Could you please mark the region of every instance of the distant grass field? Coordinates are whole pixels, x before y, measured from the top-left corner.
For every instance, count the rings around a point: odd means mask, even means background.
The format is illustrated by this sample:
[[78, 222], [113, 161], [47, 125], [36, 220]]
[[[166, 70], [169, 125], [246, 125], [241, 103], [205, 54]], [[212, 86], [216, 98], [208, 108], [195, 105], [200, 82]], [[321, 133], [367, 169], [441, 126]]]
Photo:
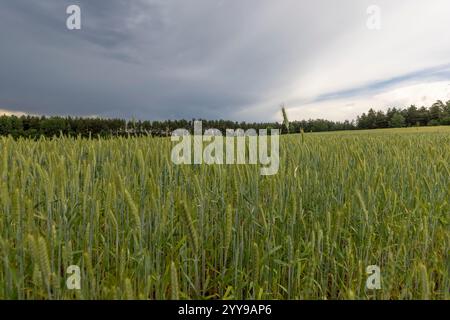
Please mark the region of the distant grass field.
[[351, 134], [367, 134], [371, 135], [376, 134], [401, 134], [416, 133], [414, 134], [421, 133], [450, 133], [450, 126], [430, 126], [426, 127], [419, 127], [397, 128], [376, 129], [374, 130], [357, 130], [341, 131], [325, 132], [311, 133], [314, 134], [330, 134], [334, 135]]
[[[96, 140], [60, 138], [35, 141], [0, 138], [0, 299], [288, 299], [449, 299], [450, 146], [450, 126], [311, 134], [281, 136], [279, 174], [263, 177], [255, 165], [223, 166], [175, 166], [170, 162], [171, 141], [163, 138], [119, 138]], [[81, 267], [81, 290], [66, 289], [67, 269], [71, 264]], [[368, 265], [378, 265], [381, 270], [381, 290], [368, 290], [366, 286]]]

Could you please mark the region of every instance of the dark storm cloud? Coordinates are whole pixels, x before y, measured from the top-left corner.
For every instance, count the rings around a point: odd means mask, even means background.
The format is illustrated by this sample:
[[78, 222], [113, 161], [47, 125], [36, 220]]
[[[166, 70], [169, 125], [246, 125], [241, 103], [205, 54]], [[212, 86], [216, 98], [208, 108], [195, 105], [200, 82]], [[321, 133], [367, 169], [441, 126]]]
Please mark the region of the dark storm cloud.
[[[272, 9], [280, 9], [267, 2], [256, 11], [258, 1], [193, 1], [189, 3], [178, 1], [92, 1], [49, 1], [1, 0], [0, 24], [2, 49], [0, 53], [0, 109], [40, 114], [89, 115], [152, 118], [179, 118], [188, 117], [218, 118], [237, 118], [236, 113], [265, 101], [270, 93], [268, 89], [288, 81], [292, 76], [288, 69], [297, 65], [292, 61], [319, 46], [313, 34], [305, 33], [302, 37], [295, 28], [307, 28], [314, 24], [313, 17], [305, 17], [299, 22], [296, 15], [283, 17], [286, 7], [278, 13]], [[79, 4], [82, 10], [82, 31], [68, 31], [65, 27], [66, 7], [70, 4]], [[254, 118], [274, 117], [263, 113], [255, 114]], [[309, 49], [302, 48], [301, 42], [307, 44]]]
[[[371, 47], [371, 42], [377, 43], [365, 28], [366, 8], [370, 1], [296, 0], [189, 0], [47, 0], [43, 1], [23, 0], [0, 0], [0, 110], [17, 111], [34, 114], [100, 116], [151, 119], [176, 118], [224, 118], [240, 120], [274, 120], [281, 102], [309, 101], [331, 92], [339, 92], [362, 86], [371, 77], [377, 79], [390, 79], [396, 77], [380, 67], [382, 63], [360, 66], [365, 60], [376, 59], [381, 54]], [[82, 11], [82, 30], [70, 31], [66, 29], [66, 7], [71, 4], [79, 4]], [[349, 45], [358, 44], [360, 40], [368, 45], [349, 49]], [[392, 1], [380, 0], [386, 8]], [[356, 61], [354, 69], [347, 61]]]

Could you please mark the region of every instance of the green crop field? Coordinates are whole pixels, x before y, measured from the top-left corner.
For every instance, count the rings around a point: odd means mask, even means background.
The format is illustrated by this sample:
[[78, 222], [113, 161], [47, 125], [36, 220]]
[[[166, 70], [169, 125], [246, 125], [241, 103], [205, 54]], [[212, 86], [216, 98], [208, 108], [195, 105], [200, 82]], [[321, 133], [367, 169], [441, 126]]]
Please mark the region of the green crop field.
[[[31, 140], [0, 137], [0, 299], [322, 299], [449, 299], [450, 127], [421, 128], [282, 136], [280, 142], [280, 171], [274, 176], [260, 176], [258, 165], [173, 165], [170, 158], [172, 143], [170, 139], [145, 137], [139, 138], [82, 139], [66, 138]], [[366, 268], [371, 265], [379, 265], [381, 273], [381, 290], [366, 289]], [[81, 290], [69, 290], [66, 285], [69, 265], [78, 265], [81, 271]]]

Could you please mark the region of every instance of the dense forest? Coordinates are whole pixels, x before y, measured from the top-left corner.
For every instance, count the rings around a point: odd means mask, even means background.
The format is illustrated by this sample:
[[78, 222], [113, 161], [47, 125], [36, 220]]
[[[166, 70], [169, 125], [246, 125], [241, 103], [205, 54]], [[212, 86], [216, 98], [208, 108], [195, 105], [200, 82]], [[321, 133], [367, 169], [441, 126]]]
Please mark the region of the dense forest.
[[[63, 117], [13, 116], [2, 115], [0, 119], [0, 135], [10, 135], [16, 138], [20, 137], [37, 138], [41, 136], [51, 137], [60, 135], [90, 137], [98, 137], [139, 135], [168, 136], [174, 129], [185, 128], [193, 132], [193, 120], [142, 121], [115, 119]], [[306, 132], [315, 132], [349, 130], [387, 128], [397, 128], [401, 127], [450, 125], [450, 100], [445, 103], [439, 100], [429, 108], [412, 106], [408, 108], [390, 108], [385, 112], [372, 109], [357, 117], [356, 121], [350, 121], [338, 122], [320, 119], [313, 120], [291, 121], [287, 127], [281, 123], [259, 123], [237, 122], [222, 120], [203, 120], [203, 129], [216, 128], [223, 132], [227, 129], [280, 129], [283, 133], [292, 132], [298, 132], [302, 129]]]

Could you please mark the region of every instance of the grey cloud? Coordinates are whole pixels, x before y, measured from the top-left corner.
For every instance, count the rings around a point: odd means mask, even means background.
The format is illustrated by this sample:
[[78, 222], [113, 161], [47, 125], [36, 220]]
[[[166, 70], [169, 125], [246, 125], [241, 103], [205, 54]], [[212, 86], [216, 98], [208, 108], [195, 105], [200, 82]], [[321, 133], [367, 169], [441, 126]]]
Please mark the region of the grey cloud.
[[[224, 118], [240, 120], [272, 120], [294, 81], [304, 72], [310, 72], [312, 66], [320, 70], [320, 62], [316, 61], [317, 54], [327, 49], [327, 45], [354, 28], [356, 16], [358, 25], [364, 25], [364, 11], [369, 1], [291, 0], [274, 1], [270, 0], [193, 0], [189, 1], [175, 0], [51, 0], [43, 1], [21, 0], [0, 0], [0, 109], [40, 114], [89, 115], [150, 119], [179, 118]], [[82, 31], [68, 31], [65, 27], [65, 9], [70, 4], [79, 4], [82, 9]]]

